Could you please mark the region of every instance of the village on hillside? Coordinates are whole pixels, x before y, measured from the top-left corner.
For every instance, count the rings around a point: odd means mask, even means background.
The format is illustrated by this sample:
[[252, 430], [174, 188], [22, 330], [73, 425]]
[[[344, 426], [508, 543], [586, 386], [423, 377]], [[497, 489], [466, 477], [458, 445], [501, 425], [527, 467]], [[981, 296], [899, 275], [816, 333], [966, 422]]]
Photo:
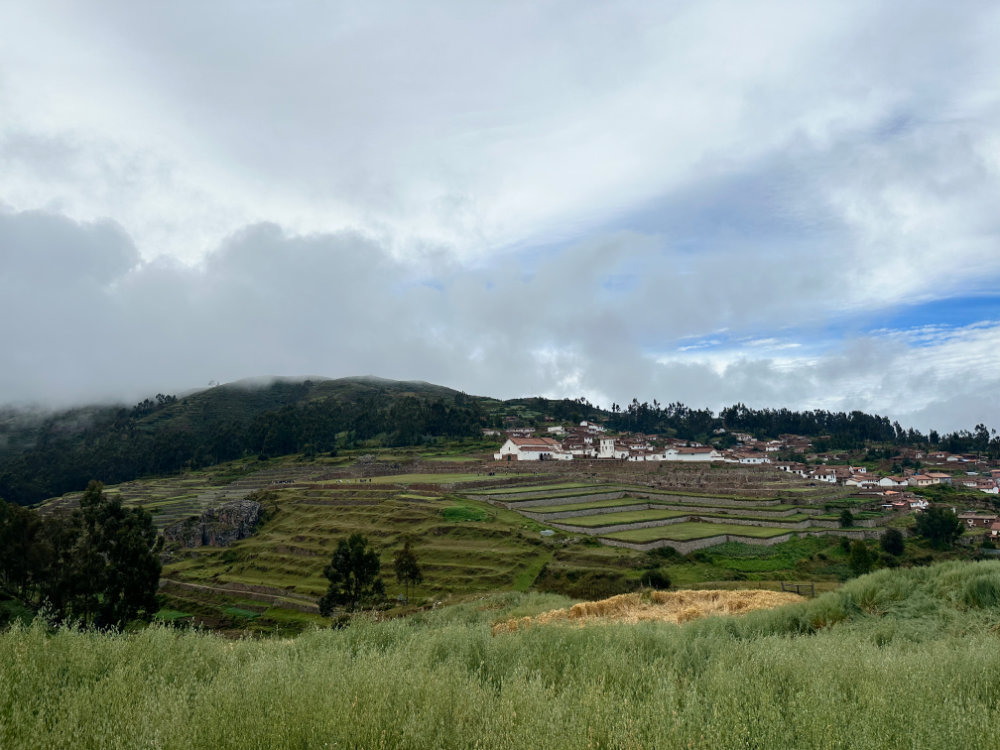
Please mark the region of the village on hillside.
[[[746, 433], [732, 433], [736, 448], [722, 449], [696, 442], [636, 433], [620, 432], [610, 436], [606, 427], [589, 420], [572, 426], [555, 425], [546, 427], [544, 436], [538, 435], [533, 427], [514, 427], [504, 431], [483, 429], [484, 436], [507, 436], [506, 440], [493, 458], [498, 461], [570, 461], [576, 459], [591, 459], [636, 462], [720, 462], [747, 465], [769, 465], [807, 480], [856, 488], [860, 492], [871, 491], [895, 503], [916, 509], [926, 507], [926, 502], [906, 489], [944, 485], [996, 495], [1000, 493], [1000, 469], [975, 455], [959, 455], [941, 451], [926, 451], [904, 448], [894, 458], [900, 470], [893, 474], [883, 474], [858, 465], [828, 463], [829, 455], [811, 454], [812, 444], [808, 437], [789, 434], [770, 440], [760, 440]], [[811, 463], [778, 457], [787, 455], [810, 456], [817, 460]]]

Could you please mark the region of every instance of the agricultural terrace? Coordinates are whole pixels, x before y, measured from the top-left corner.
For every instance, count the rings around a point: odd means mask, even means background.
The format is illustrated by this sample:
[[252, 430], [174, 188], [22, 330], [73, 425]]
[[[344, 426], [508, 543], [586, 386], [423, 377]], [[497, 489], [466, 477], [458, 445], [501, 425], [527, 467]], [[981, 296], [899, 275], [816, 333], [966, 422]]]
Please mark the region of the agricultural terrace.
[[[312, 623], [322, 624], [316, 602], [329, 585], [322, 572], [329, 561], [338, 540], [356, 532], [365, 535], [380, 551], [384, 580], [391, 597], [402, 591], [392, 576], [393, 554], [408, 538], [414, 546], [424, 579], [415, 592], [420, 601], [450, 601], [485, 592], [528, 589], [552, 554], [535, 523], [513, 512], [450, 493], [453, 486], [468, 482], [477, 486], [510, 481], [508, 476], [490, 476], [488, 471], [454, 473], [446, 465], [440, 470], [365, 476], [374, 467], [316, 462], [273, 461], [263, 467], [249, 461], [246, 472], [234, 467], [106, 487], [106, 493], [150, 511], [159, 528], [201, 514], [205, 509], [255, 493], [264, 492], [273, 511], [254, 535], [225, 547], [171, 548], [161, 576], [161, 591], [167, 599], [161, 619], [235, 629], [300, 629]], [[45, 505], [50, 513], [73, 506], [80, 493], [52, 500]]]
[[[844, 491], [798, 485], [773, 470], [737, 471], [705, 467], [635, 467], [626, 464], [499, 466], [491, 461], [451, 463], [394, 450], [305, 461], [298, 457], [234, 463], [172, 477], [136, 481], [105, 489], [130, 504], [148, 508], [161, 529], [172, 522], [198, 516], [204, 509], [262, 491], [273, 511], [255, 535], [224, 548], [170, 549], [161, 580], [166, 603], [159, 618], [233, 630], [294, 631], [321, 621], [315, 603], [328, 584], [321, 574], [338, 540], [355, 531], [366, 535], [379, 550], [390, 598], [401, 592], [392, 575], [392, 555], [410, 538], [425, 576], [412, 603], [452, 602], [498, 590], [547, 590], [581, 598], [596, 598], [637, 590], [655, 568], [677, 585], [719, 587], [750, 578], [756, 585], [777, 586], [778, 579], [844, 580], [850, 572], [838, 537], [815, 539], [804, 537], [813, 531], [838, 534], [840, 507], [851, 507], [860, 522], [883, 523], [884, 514], [868, 512]], [[693, 557], [652, 559], [644, 550], [667, 544], [684, 553], [708, 540], [717, 545]], [[45, 505], [50, 511], [71, 506], [78, 496], [66, 495]], [[873, 528], [846, 532], [854, 537], [879, 531]], [[538, 535], [545, 527], [558, 530], [551, 539]], [[914, 560], [930, 551], [913, 549]], [[723, 543], [731, 539], [760, 544]], [[715, 548], [740, 552], [715, 554]]]
[[[675, 547], [679, 552], [691, 551], [689, 541], [716, 538], [723, 544], [731, 535], [743, 539], [785, 539], [789, 533], [834, 534], [863, 538], [873, 535], [873, 529], [892, 520], [891, 514], [881, 511], [870, 498], [854, 498], [841, 488], [811, 486], [772, 469], [736, 472], [709, 468], [698, 472], [690, 469], [667, 472], [646, 472], [654, 481], [644, 485], [633, 482], [577, 482], [516, 484], [464, 491], [463, 496], [479, 498], [565, 532], [597, 536], [602, 543], [646, 549], [653, 542]], [[841, 511], [844, 507], [853, 508], [857, 528], [841, 529]], [[681, 479], [676, 487], [665, 484], [666, 477]], [[696, 485], [699, 491], [687, 488]]]

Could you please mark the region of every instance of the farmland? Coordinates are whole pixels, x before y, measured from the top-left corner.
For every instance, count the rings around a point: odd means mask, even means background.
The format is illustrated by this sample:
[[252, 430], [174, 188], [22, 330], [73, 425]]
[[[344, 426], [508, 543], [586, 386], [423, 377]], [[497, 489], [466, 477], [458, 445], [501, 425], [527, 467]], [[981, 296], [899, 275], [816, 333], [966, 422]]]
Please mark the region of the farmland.
[[[860, 535], [881, 533], [877, 527], [841, 530], [830, 505], [851, 499], [842, 489], [804, 486], [772, 470], [734, 471], [725, 467], [639, 467], [595, 464], [500, 467], [479, 455], [395, 449], [307, 460], [294, 456], [264, 461], [243, 461], [167, 477], [139, 480], [106, 488], [107, 493], [150, 511], [159, 529], [227, 501], [264, 493], [271, 512], [255, 534], [225, 547], [169, 548], [161, 579], [162, 621], [191, 622], [231, 632], [293, 633], [322, 622], [315, 605], [328, 584], [322, 573], [338, 540], [358, 532], [378, 549], [391, 603], [399, 613], [439, 603], [454, 604], [495, 591], [542, 591], [593, 599], [637, 590], [649, 576], [693, 588], [743, 586], [775, 588], [778, 580], [806, 580], [833, 585], [850, 575], [841, 536], [805, 537], [809, 533]], [[407, 540], [413, 545], [424, 576], [410, 603], [396, 601], [403, 588], [391, 576], [393, 555]], [[939, 559], [942, 555], [911, 541], [905, 559]], [[45, 513], [71, 507], [78, 495], [70, 494], [46, 503]], [[858, 512], [858, 520], [891, 521], [882, 514]], [[554, 536], [539, 535], [547, 527]]]
[[[708, 545], [737, 541], [759, 540], [763, 544], [789, 540], [789, 533], [828, 534], [861, 540], [876, 535], [876, 526], [888, 524], [893, 516], [874, 507], [864, 511], [872, 502], [850, 497], [843, 489], [813, 486], [787, 476], [778, 482], [773, 469], [737, 472], [720, 468], [658, 467], [654, 473], [647, 472], [645, 485], [634, 480], [642, 476], [618, 477], [627, 481], [540, 485], [530, 484], [462, 491], [465, 496], [480, 498], [566, 532], [593, 535], [602, 543], [629, 547], [643, 551], [665, 545], [683, 553]], [[839, 511], [832, 512], [841, 504], [856, 508], [857, 528], [841, 528]], [[699, 490], [710, 487], [710, 492], [690, 490], [694, 477]]]

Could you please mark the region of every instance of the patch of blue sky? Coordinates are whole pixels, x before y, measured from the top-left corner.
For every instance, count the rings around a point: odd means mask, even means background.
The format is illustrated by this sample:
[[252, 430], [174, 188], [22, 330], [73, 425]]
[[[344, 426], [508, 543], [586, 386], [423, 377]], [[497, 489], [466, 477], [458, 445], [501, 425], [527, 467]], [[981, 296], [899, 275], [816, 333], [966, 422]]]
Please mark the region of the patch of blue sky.
[[801, 329], [785, 327], [779, 330], [759, 331], [749, 334], [745, 331], [719, 330], [703, 336], [689, 336], [683, 337], [665, 346], [658, 346], [647, 343], [645, 353], [652, 357], [677, 356], [696, 358], [701, 355], [745, 352], [746, 356], [767, 357], [812, 354], [822, 349], [835, 338], [835, 332], [824, 332], [818, 335], [814, 329]]
[[961, 337], [973, 327], [1000, 325], [1000, 293], [953, 297], [883, 310], [828, 318], [822, 325], [783, 327], [779, 329], [721, 330], [683, 337], [671, 342], [644, 342], [647, 354], [654, 357], [673, 356], [696, 358], [700, 355], [719, 354], [741, 354], [749, 357], [806, 356], [818, 355], [836, 348], [845, 341], [861, 337], [901, 341], [911, 348], [928, 348]]
[[[1000, 322], [1000, 292], [996, 293], [956, 296], [910, 305], [900, 306], [869, 316], [869, 331], [874, 335], [895, 331], [910, 331], [927, 328], [950, 329], [958, 329], [984, 322]], [[918, 339], [914, 344], [921, 345]]]

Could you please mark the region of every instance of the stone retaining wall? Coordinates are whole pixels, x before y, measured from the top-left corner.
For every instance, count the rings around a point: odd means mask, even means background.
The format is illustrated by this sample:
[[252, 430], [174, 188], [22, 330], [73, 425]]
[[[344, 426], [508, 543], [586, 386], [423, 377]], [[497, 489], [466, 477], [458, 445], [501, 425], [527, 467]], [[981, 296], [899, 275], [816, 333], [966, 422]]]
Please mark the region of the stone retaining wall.
[[721, 497], [703, 497], [679, 494], [674, 495], [649, 491], [637, 490], [627, 493], [634, 496], [666, 502], [682, 502], [693, 505], [715, 507], [737, 507], [744, 505], [766, 506], [771, 505], [786, 504], [783, 500], [772, 497], [766, 499], [754, 498], [743, 500]]
[[[788, 541], [794, 536], [794, 532], [765, 539], [728, 534], [685, 541], [665, 540], [658, 540], [646, 543], [636, 543], [619, 540], [600, 538], [600, 542], [605, 545], [633, 549], [639, 551], [649, 551], [664, 547], [671, 547], [681, 554], [685, 555], [698, 550], [728, 542], [737, 542], [758, 545], [771, 546]], [[806, 532], [799, 536], [842, 536], [854, 539], [870, 539], [880, 537], [878, 532], [858, 530], [838, 530], [836, 531]]]
[[815, 515], [823, 513], [822, 509], [809, 509], [795, 508], [784, 511], [748, 510], [740, 508], [713, 506], [671, 505], [667, 506], [659, 502], [651, 503], [651, 507], [668, 507], [672, 509], [687, 511], [694, 513], [699, 513], [715, 512], [729, 517], [729, 513], [752, 518], [769, 519], [778, 521], [782, 518], [797, 514]]

